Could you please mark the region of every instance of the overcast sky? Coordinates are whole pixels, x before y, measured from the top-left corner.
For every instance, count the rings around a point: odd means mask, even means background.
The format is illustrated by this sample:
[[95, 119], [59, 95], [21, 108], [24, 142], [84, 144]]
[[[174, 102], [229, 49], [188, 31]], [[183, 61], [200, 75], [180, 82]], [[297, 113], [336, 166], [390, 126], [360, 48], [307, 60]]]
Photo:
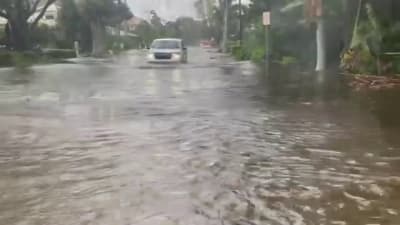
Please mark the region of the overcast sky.
[[196, 17], [195, 9], [193, 5], [195, 0], [127, 0], [130, 6], [133, 13], [137, 16], [145, 18], [148, 18], [150, 10], [156, 10], [159, 15], [164, 19], [171, 20], [175, 19], [180, 16], [189, 16]]

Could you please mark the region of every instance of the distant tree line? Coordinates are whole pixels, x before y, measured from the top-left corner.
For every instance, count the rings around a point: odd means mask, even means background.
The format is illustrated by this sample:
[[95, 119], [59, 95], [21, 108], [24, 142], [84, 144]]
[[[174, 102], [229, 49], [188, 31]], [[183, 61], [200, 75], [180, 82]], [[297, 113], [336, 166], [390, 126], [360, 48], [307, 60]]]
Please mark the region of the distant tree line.
[[180, 38], [184, 39], [187, 44], [196, 44], [202, 39], [206, 37], [206, 31], [207, 27], [204, 21], [196, 20], [190, 17], [182, 17], [178, 18], [174, 21], [163, 21], [161, 17], [155, 11], [151, 11], [151, 17], [149, 21], [142, 21], [136, 28], [135, 32], [141, 39], [143, 45], [149, 46], [152, 41], [157, 38], [167, 37], [176, 38]]

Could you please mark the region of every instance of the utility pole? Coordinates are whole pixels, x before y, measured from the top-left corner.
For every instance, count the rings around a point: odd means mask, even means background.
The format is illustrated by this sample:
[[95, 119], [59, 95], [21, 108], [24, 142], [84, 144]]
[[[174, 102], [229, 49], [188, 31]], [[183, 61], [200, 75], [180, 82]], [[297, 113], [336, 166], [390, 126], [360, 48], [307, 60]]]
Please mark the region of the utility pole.
[[203, 8], [204, 20], [205, 18], [208, 27], [212, 26], [211, 25], [210, 23], [209, 10], [209, 0], [201, 0]]
[[263, 14], [263, 24], [265, 27], [265, 71], [267, 76], [269, 75], [270, 69], [272, 52], [271, 37], [271, 9], [270, 2], [267, 3], [269, 3], [266, 10]]
[[[122, 21], [119, 25], [118, 23], [117, 29], [119, 30], [117, 30], [118, 42], [120, 42], [121, 36], [121, 29]], [[117, 1], [118, 7], [122, 4], [121, 0], [119, 0]]]
[[239, 0], [239, 40], [240, 46], [242, 46], [243, 38], [243, 30], [242, 21], [243, 23], [242, 18], [242, 0]]
[[222, 44], [221, 48], [223, 53], [227, 53], [228, 51], [228, 45], [229, 27], [229, 11], [231, 0], [224, 0], [223, 3], [224, 3], [223, 10], [224, 11], [223, 14], [224, 14], [223, 19], [224, 17], [223, 24], [223, 31]]

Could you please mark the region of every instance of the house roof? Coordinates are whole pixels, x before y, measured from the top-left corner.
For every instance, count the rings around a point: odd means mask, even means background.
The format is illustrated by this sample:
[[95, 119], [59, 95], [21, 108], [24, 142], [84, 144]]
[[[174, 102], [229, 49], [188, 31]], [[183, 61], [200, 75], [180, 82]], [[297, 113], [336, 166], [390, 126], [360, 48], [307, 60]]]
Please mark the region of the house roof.
[[[61, 8], [61, 2], [62, 1], [58, 0], [56, 2], [49, 6], [48, 10], [52, 10], [55, 11]], [[36, 11], [41, 11], [44, 7], [47, 2], [47, 0], [42, 0], [38, 7]]]

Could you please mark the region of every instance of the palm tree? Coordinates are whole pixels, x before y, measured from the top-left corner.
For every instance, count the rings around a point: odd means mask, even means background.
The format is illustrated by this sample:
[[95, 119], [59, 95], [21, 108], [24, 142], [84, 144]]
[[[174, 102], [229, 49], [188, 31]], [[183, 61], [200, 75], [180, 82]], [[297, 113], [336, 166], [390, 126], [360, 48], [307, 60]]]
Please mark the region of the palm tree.
[[316, 23], [316, 31], [317, 59], [315, 71], [324, 71], [326, 68], [326, 45], [325, 28], [324, 15], [323, 4], [323, 0], [306, 0], [306, 9], [307, 14], [306, 16]]

